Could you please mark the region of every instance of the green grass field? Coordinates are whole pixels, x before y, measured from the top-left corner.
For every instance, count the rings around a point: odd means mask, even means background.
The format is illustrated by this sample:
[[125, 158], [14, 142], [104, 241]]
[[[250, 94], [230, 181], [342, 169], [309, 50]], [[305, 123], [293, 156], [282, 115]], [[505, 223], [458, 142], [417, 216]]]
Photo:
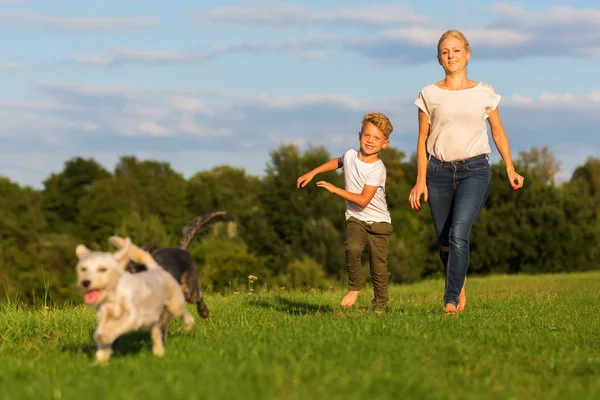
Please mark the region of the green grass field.
[[207, 300], [212, 312], [210, 320], [198, 320], [191, 332], [184, 332], [178, 320], [172, 322], [164, 358], [152, 356], [149, 334], [131, 333], [120, 342], [108, 366], [93, 364], [95, 347], [91, 336], [95, 325], [93, 310], [84, 306], [28, 312], [11, 306], [0, 307], [0, 398], [7, 399], [256, 399], [514, 399], [600, 399], [600, 273], [585, 274], [470, 278], [467, 287], [468, 303], [465, 313], [453, 316], [443, 315], [441, 300], [443, 282], [438, 280], [391, 288], [389, 311], [379, 316], [368, 309], [371, 291], [366, 288], [356, 308], [347, 310], [337, 306], [343, 294], [342, 289], [325, 293], [307, 293], [284, 291], [248, 294], [210, 295]]

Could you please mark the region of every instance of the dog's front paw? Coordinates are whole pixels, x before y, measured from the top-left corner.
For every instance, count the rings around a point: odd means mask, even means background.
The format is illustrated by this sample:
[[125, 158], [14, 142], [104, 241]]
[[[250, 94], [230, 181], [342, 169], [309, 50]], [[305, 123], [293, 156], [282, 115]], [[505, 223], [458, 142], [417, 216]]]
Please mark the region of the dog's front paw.
[[192, 315], [188, 313], [187, 313], [183, 315], [183, 325], [185, 330], [188, 331], [192, 328], [194, 323], [194, 319]]
[[112, 349], [98, 349], [96, 353], [96, 359], [97, 363], [102, 364], [107, 364], [109, 360], [112, 353]]
[[160, 357], [164, 356], [165, 352], [165, 349], [163, 345], [161, 343], [160, 345], [156, 344], [153, 347], [153, 354], [159, 357]]

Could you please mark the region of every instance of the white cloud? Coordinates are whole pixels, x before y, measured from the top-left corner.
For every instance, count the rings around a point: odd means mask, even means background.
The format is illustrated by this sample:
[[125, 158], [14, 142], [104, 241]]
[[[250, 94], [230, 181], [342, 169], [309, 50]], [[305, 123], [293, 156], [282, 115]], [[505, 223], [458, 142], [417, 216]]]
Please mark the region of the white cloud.
[[548, 10], [540, 12], [533, 12], [527, 11], [519, 7], [504, 3], [498, 3], [493, 7], [493, 11], [505, 18], [508, 21], [532, 27], [542, 27], [553, 26], [556, 28], [561, 25], [575, 26], [583, 24], [586, 25], [595, 25], [600, 24], [600, 10], [596, 9], [577, 9], [566, 6], [553, 7]]
[[46, 156], [44, 153], [37, 152], [25, 152], [17, 154], [7, 152], [5, 153], [0, 153], [2, 161], [5, 163], [24, 168], [38, 171], [42, 172], [46, 166], [45, 160]]
[[0, 63], [0, 67], [8, 71], [21, 71], [25, 69], [25, 65], [20, 63], [10, 62], [6, 62], [1, 64]]
[[209, 62], [228, 55], [247, 54], [288, 54], [299, 60], [312, 60], [323, 59], [327, 56], [324, 50], [327, 46], [335, 46], [347, 40], [341, 35], [319, 34], [313, 33], [302, 39], [292, 38], [269, 43], [262, 41], [251, 41], [233, 44], [215, 45], [206, 51], [174, 51], [152, 50], [120, 49], [110, 50], [100, 54], [88, 54], [72, 53], [71, 60], [76, 63], [83, 66], [104, 68], [113, 67], [129, 64], [153, 64], [157, 65], [203, 63]]
[[274, 133], [268, 134], [268, 139], [273, 143], [273, 147], [279, 146], [281, 144], [290, 145], [294, 145], [300, 147], [306, 146], [311, 143], [309, 139], [305, 137], [287, 137]]
[[565, 6], [551, 8], [544, 11], [529, 11], [501, 2], [494, 7], [494, 12], [501, 18], [492, 24], [490, 28], [501, 27], [507, 29], [514, 29], [533, 38], [527, 45], [513, 50], [521, 57], [530, 56], [556, 56], [559, 48], [562, 56], [596, 57], [600, 55], [597, 50], [600, 44], [600, 32], [597, 28], [600, 24], [600, 9], [577, 9]]
[[203, 113], [207, 112], [206, 106], [204, 102], [196, 97], [186, 96], [176, 96], [171, 98], [171, 104], [176, 108], [186, 112]]
[[95, 123], [84, 123], [83, 127], [82, 125], [83, 130], [88, 131], [95, 131], [99, 129], [99, 125]]
[[215, 25], [256, 26], [266, 26], [287, 27], [296, 25], [319, 24], [341, 24], [364, 25], [414, 23], [423, 23], [428, 21], [427, 17], [415, 13], [409, 5], [378, 4], [371, 4], [367, 6], [352, 7], [340, 7], [324, 10], [312, 10], [305, 6], [298, 4], [280, 1], [257, 3], [223, 7], [201, 12], [190, 12], [189, 15], [204, 25], [209, 24]]
[[300, 60], [322, 60], [326, 58], [326, 53], [323, 51], [316, 50], [312, 51], [307, 51], [301, 52], [296, 55], [296, 58]]
[[166, 128], [160, 125], [153, 121], [144, 121], [138, 126], [139, 131], [144, 133], [148, 133], [152, 136], [170, 136], [171, 132]]
[[84, 109], [80, 106], [70, 104], [66, 104], [58, 102], [23, 101], [5, 100], [0, 100], [0, 109], [10, 109], [27, 110], [48, 111], [71, 110], [81, 110]]
[[[294, 52], [297, 59], [324, 59], [329, 49], [339, 47], [347, 51], [359, 53], [369, 59], [384, 64], [418, 64], [431, 61], [439, 37], [447, 28], [447, 23], [421, 16], [405, 5], [374, 4], [366, 6], [349, 6], [316, 10], [300, 4], [279, 1], [216, 8], [190, 14], [203, 24], [264, 27], [283, 27], [306, 26], [319, 28], [328, 33], [311, 33], [305, 38], [294, 38], [278, 43], [277, 39], [266, 45], [276, 53]], [[545, 11], [530, 11], [500, 2], [490, 9], [492, 23], [466, 25], [463, 30], [470, 42], [478, 60], [509, 60], [532, 57], [557, 57], [557, 48], [561, 48], [559, 57], [600, 57], [600, 9], [577, 9], [570, 7], [555, 7]], [[366, 32], [357, 33], [357, 27]]]
[[[476, 44], [480, 43], [483, 45], [497, 47], [508, 47], [527, 42], [532, 39], [531, 35], [524, 34], [514, 30], [504, 29], [490, 29], [473, 28], [462, 31], [470, 42]], [[388, 38], [403, 41], [411, 44], [427, 46], [435, 49], [441, 33], [439, 29], [435, 28], [419, 27], [410, 27], [410, 28], [391, 30], [383, 34]]]
[[73, 54], [72, 59], [75, 63], [88, 66], [107, 67], [118, 65], [138, 63], [139, 64], [166, 64], [181, 63], [204, 62], [210, 61], [224, 55], [236, 53], [261, 53], [265, 51], [266, 45], [260, 42], [248, 42], [239, 44], [214, 46], [211, 50], [204, 52], [168, 51], [145, 51], [130, 49], [119, 49], [110, 51], [103, 55], [95, 54]]
[[356, 110], [360, 109], [368, 103], [351, 96], [332, 94], [312, 94], [292, 96], [283, 96], [263, 94], [256, 95], [239, 97], [239, 99], [250, 103], [263, 105], [269, 108], [278, 109], [288, 109], [321, 104], [334, 105], [349, 109]]
[[202, 135], [206, 134], [206, 131], [196, 124], [195, 122], [191, 121], [182, 121], [179, 127], [180, 130], [186, 133], [202, 136]]
[[129, 94], [133, 94], [133, 90], [122, 86], [103, 86], [74, 84], [66, 82], [46, 81], [41, 81], [36, 83], [37, 89], [50, 95], [63, 93], [67, 95], [78, 95], [87, 97], [126, 96]]
[[503, 101], [510, 106], [514, 106], [544, 109], [563, 108], [585, 110], [593, 110], [595, 113], [600, 111], [600, 91], [594, 91], [589, 93], [581, 95], [575, 95], [571, 93], [562, 93], [542, 92], [538, 97], [524, 96], [516, 93], [508, 97]]
[[154, 19], [146, 17], [63, 17], [50, 15], [22, 12], [18, 13], [12, 12], [10, 13], [4, 12], [0, 14], [0, 22], [18, 24], [27, 24], [51, 29], [64, 30], [87, 31], [107, 31], [137, 29], [147, 29], [155, 27], [157, 24]]
[[253, 148], [255, 144], [251, 141], [241, 141], [240, 144], [241, 147], [245, 149], [251, 149]]

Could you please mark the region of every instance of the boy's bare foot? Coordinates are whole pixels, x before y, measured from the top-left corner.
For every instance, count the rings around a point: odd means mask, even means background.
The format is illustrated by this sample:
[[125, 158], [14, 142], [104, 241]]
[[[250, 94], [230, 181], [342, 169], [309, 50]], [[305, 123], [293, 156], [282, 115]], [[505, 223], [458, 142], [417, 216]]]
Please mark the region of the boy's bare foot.
[[354, 305], [360, 292], [361, 291], [354, 291], [350, 290], [344, 297], [340, 304], [343, 306], [350, 307]]
[[464, 283], [464, 284], [462, 289], [459, 295], [458, 300], [457, 312], [462, 312], [465, 308], [467, 299], [466, 298], [465, 285], [466, 287], [466, 277]]
[[454, 314], [458, 313], [457, 308], [456, 306], [450, 303], [445, 305], [445, 309], [444, 310], [446, 314]]

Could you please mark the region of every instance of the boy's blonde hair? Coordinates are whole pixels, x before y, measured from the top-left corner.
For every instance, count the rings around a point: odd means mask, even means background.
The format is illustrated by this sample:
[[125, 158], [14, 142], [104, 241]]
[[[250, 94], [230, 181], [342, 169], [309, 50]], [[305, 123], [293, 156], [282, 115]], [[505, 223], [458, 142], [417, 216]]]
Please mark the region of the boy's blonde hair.
[[440, 53], [440, 47], [443, 41], [449, 38], [453, 38], [462, 41], [465, 49], [468, 53], [470, 50], [470, 45], [468, 41], [463, 33], [457, 30], [448, 30], [442, 34], [438, 42], [438, 56]]
[[392, 124], [386, 115], [382, 113], [376, 112], [368, 112], [364, 117], [362, 123], [362, 128], [364, 128], [367, 123], [370, 123], [377, 127], [380, 131], [381, 130], [387, 141], [393, 130]]

